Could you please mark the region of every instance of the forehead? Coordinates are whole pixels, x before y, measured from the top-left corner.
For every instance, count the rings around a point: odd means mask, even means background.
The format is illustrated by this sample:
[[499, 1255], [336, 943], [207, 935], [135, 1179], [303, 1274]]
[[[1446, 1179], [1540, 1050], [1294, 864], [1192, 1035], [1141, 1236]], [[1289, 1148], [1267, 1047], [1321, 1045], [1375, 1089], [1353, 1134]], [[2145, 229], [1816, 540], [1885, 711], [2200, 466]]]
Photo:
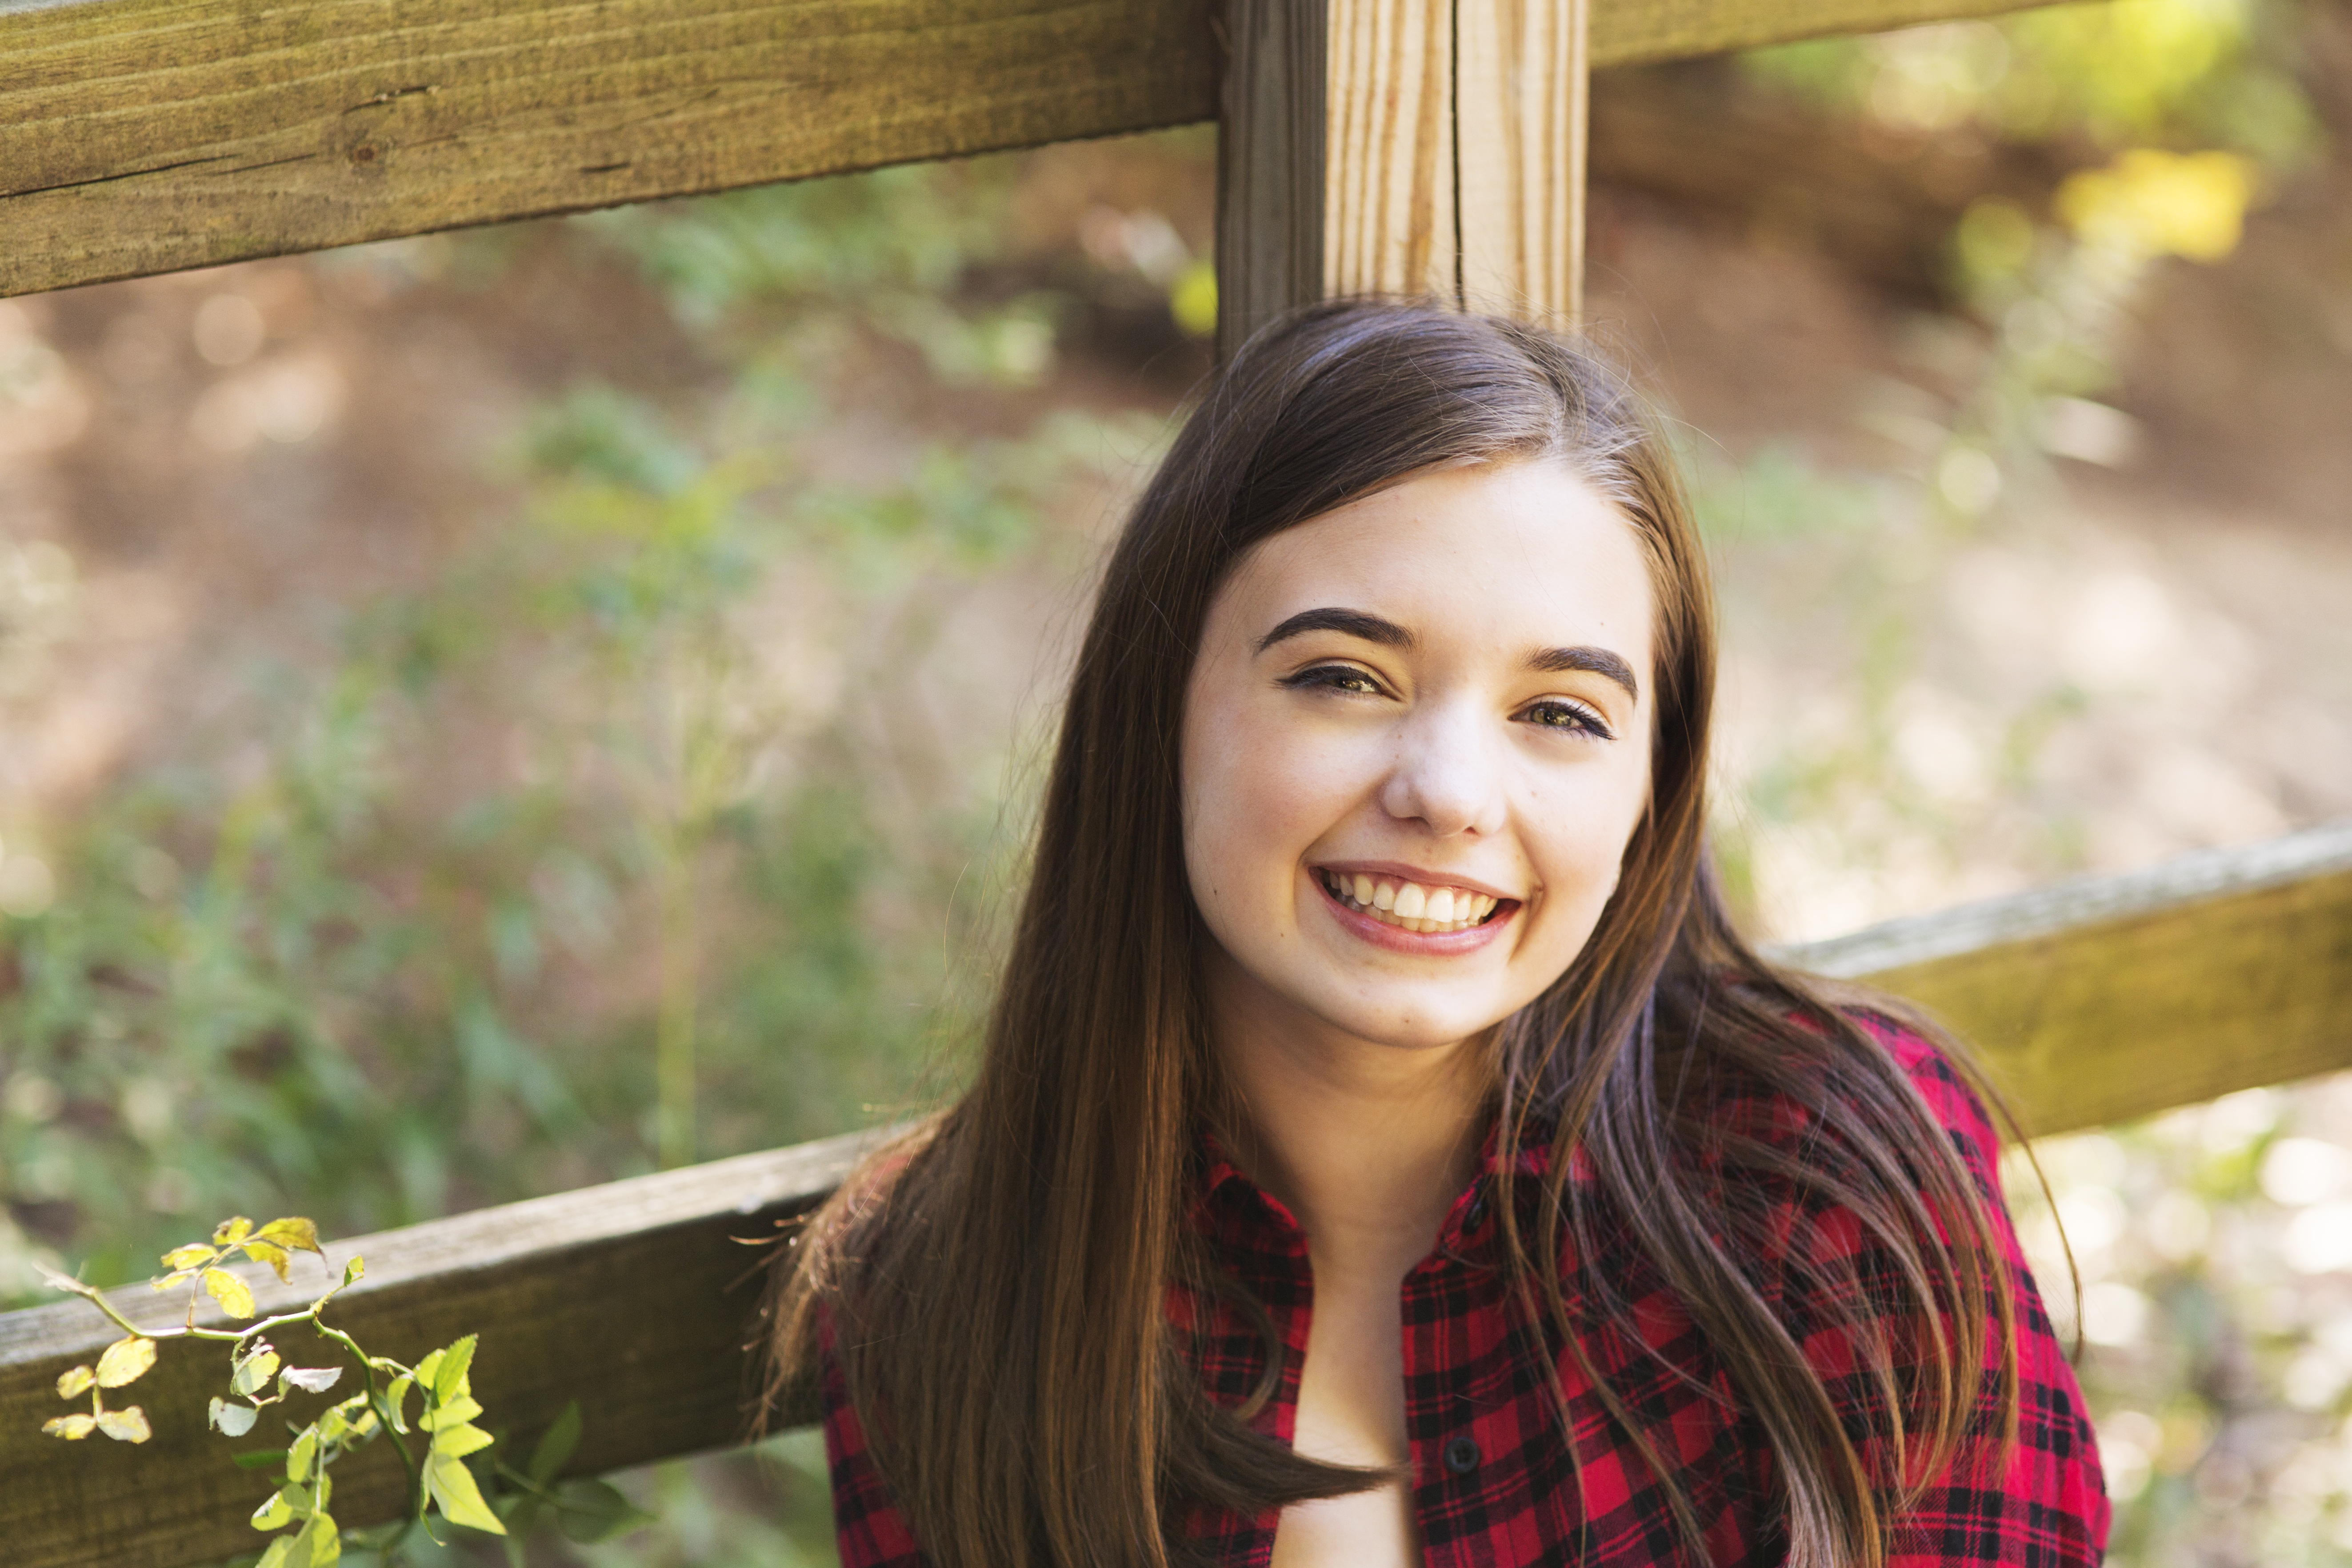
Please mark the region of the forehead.
[[1254, 637], [1299, 610], [1328, 605], [1375, 612], [1429, 639], [1434, 633], [1526, 646], [1607, 646], [1643, 670], [1649, 667], [1654, 594], [1647, 557], [1636, 530], [1617, 507], [1565, 466], [1547, 460], [1430, 470], [1263, 540], [1243, 557], [1220, 593], [1216, 610], [1253, 624], [1232, 628]]

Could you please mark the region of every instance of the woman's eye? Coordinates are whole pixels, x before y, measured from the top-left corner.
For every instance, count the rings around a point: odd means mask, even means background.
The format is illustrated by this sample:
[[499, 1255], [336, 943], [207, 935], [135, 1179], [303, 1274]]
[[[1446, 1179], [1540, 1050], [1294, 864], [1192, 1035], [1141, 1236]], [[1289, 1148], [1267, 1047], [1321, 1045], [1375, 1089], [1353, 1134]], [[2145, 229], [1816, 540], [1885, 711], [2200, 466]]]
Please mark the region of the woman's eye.
[[1379, 695], [1381, 689], [1377, 680], [1366, 671], [1350, 666], [1323, 666], [1311, 668], [1286, 678], [1282, 684], [1294, 689], [1322, 689], [1370, 695]]
[[1613, 733], [1597, 712], [1583, 705], [1558, 699], [1546, 699], [1532, 704], [1522, 711], [1521, 717], [1540, 727], [1588, 734], [1599, 739], [1613, 739]]

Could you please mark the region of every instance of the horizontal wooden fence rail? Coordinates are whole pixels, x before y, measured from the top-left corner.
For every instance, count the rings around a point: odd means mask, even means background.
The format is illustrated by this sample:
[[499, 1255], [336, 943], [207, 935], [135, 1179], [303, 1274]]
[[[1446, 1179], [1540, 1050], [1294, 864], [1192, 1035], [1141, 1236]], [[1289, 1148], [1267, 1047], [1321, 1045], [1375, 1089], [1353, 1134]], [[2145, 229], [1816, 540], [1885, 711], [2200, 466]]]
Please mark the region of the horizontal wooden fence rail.
[[[1981, 1046], [2038, 1133], [2116, 1121], [2242, 1089], [2352, 1067], [2352, 823], [2251, 847], [2193, 856], [2141, 873], [2081, 879], [1780, 952], [1784, 959], [1832, 975], [1869, 979], [1930, 1005]], [[363, 1252], [368, 1276], [330, 1314], [370, 1347], [407, 1359], [467, 1331], [481, 1333], [475, 1379], [488, 1417], [522, 1449], [575, 1397], [586, 1431], [572, 1468], [587, 1474], [725, 1446], [743, 1435], [750, 1370], [742, 1349], [756, 1296], [754, 1241], [823, 1196], [855, 1160], [861, 1138], [849, 1137], [559, 1194], [331, 1246], [331, 1264]], [[228, 1463], [234, 1444], [205, 1432], [203, 1411], [226, 1364], [219, 1346], [167, 1343], [161, 1365], [135, 1389], [156, 1427], [153, 1441], [136, 1450], [96, 1438], [72, 1446], [37, 1435], [40, 1422], [61, 1410], [53, 1380], [117, 1336], [86, 1302], [67, 1301], [0, 1318], [0, 1554], [12, 1568], [179, 1568], [254, 1547], [246, 1518], [271, 1484]], [[397, 1511], [400, 1476], [381, 1447], [337, 1472], [336, 1514], [360, 1525]], [[308, 1300], [327, 1276], [303, 1257], [290, 1289], [256, 1267], [244, 1269], [266, 1312]], [[113, 1297], [135, 1322], [163, 1322], [164, 1301], [137, 1286]]]
[[[180, 0], [0, 0], [0, 296], [629, 202], [1211, 120], [1219, 112], [1218, 0], [257, 0], [231, 6]], [[2023, 0], [1593, 0], [1590, 58], [1598, 66], [1701, 55], [1775, 41], [2011, 9]]]

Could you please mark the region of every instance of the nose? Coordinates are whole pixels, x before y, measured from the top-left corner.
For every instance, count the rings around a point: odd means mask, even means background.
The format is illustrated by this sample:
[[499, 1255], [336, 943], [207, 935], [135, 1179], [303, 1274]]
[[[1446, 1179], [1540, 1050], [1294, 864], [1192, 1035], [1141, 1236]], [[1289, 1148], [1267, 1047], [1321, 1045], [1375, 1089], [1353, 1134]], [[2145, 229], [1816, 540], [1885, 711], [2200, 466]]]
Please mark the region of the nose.
[[1421, 822], [1433, 837], [1484, 836], [1501, 830], [1507, 805], [1501, 760], [1470, 701], [1422, 707], [1400, 725], [1394, 763], [1380, 792], [1381, 805], [1394, 819]]

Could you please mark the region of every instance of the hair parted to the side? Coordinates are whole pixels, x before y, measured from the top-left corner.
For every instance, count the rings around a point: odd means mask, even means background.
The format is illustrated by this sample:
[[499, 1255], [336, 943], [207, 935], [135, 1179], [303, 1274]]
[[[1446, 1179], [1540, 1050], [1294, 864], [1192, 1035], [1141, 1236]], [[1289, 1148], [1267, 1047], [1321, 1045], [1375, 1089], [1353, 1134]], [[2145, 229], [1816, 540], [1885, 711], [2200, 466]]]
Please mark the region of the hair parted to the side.
[[[1503, 1180], [1506, 1259], [1533, 1327], [1546, 1321], [1574, 1354], [1584, 1334], [1632, 1328], [1627, 1300], [1563, 1298], [1559, 1258], [1628, 1233], [1710, 1342], [1774, 1453], [1790, 1563], [1808, 1568], [1878, 1568], [1906, 1496], [1972, 1442], [1979, 1390], [1994, 1378], [2013, 1427], [2017, 1376], [2005, 1265], [1974, 1181], [1906, 1074], [1845, 1011], [1854, 1001], [1769, 966], [1734, 931], [1708, 875], [1703, 844], [1715, 647], [1708, 574], [1669, 451], [1634, 392], [1592, 353], [1534, 329], [1415, 302], [1334, 301], [1297, 310], [1255, 336], [1212, 383], [1133, 511], [1110, 559], [1076, 668], [1046, 789], [1034, 863], [974, 1085], [961, 1100], [845, 1184], [777, 1261], [769, 1399], [812, 1376], [824, 1329], [891, 1489], [929, 1557], [946, 1568], [1152, 1568], [1186, 1560], [1176, 1521], [1196, 1505], [1261, 1510], [1361, 1489], [1376, 1476], [1303, 1458], [1206, 1400], [1164, 1310], [1171, 1280], [1213, 1289], [1183, 1226], [1200, 1129], [1224, 1110], [1197, 980], [1202, 932], [1181, 847], [1178, 747], [1186, 687], [1210, 599], [1243, 553], [1268, 536], [1433, 466], [1541, 458], [1563, 463], [1617, 506], [1647, 548], [1658, 606], [1652, 794], [1614, 893], [1584, 952], [1542, 996], [1496, 1031], [1490, 1072], [1504, 1156], [1541, 1141], [1553, 1153], [1526, 1226]], [[1824, 1385], [1753, 1278], [1764, 1215], [1742, 1211], [1743, 1171], [1847, 1209], [1895, 1261], [1900, 1300], [1824, 1289], [1824, 1300], [1852, 1300], [1853, 1347], [1877, 1402], [1874, 1443], [1856, 1446]], [[1803, 1162], [1708, 1114], [1734, 1089], [1783, 1096], [1814, 1119]], [[1705, 1546], [1670, 1456], [1649, 1452], [1697, 1559]], [[1637, 1435], [1633, 1413], [1594, 1378], [1616, 1421]]]

